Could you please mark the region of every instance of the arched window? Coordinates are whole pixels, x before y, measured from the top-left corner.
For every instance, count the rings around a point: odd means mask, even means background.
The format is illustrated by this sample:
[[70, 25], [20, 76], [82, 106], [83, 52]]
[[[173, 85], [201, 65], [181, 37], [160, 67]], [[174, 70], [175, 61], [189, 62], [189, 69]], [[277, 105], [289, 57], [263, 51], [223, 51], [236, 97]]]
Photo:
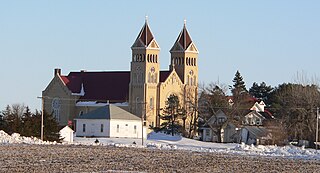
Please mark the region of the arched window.
[[150, 55], [148, 53], [147, 58], [147, 62], [150, 62]]
[[155, 61], [157, 64], [157, 55], [155, 55], [156, 59]]
[[154, 104], [153, 97], [151, 97], [150, 100], [149, 105], [151, 110], [152, 109], [154, 108]]
[[151, 73], [149, 71], [148, 76], [148, 83], [152, 82], [151, 81]]
[[138, 110], [140, 102], [140, 98], [138, 97], [136, 97], [135, 102], [135, 108], [136, 114], [138, 111]]
[[194, 65], [196, 66], [196, 59], [195, 57]]
[[136, 83], [139, 83], [139, 73], [137, 73], [136, 76]]

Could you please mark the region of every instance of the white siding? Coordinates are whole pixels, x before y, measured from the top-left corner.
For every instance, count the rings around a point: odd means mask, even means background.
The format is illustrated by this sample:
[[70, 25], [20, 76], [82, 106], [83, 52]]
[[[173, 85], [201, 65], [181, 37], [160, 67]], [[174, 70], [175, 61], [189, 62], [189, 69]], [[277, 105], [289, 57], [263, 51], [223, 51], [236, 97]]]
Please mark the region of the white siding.
[[[90, 136], [99, 137], [110, 137], [110, 121], [108, 120], [102, 119], [104, 120], [92, 119], [77, 119], [76, 126], [76, 136], [85, 136], [92, 137]], [[103, 132], [101, 132], [101, 124], [103, 124]], [[85, 131], [83, 131], [83, 126], [85, 123]]]
[[[135, 120], [116, 120], [118, 119], [112, 120], [105, 120], [81, 119], [77, 119], [76, 126], [76, 136], [99, 137], [118, 137], [137, 138], [141, 138], [141, 136], [142, 126], [141, 121]], [[144, 133], [143, 137], [146, 138], [146, 128], [144, 128]], [[83, 132], [83, 124], [85, 124], [85, 132]], [[103, 124], [103, 132], [101, 132], [101, 124]], [[119, 126], [119, 129], [117, 129], [117, 126]]]
[[[141, 121], [133, 120], [122, 120], [113, 119], [110, 123], [110, 137], [120, 137], [137, 138], [141, 138], [142, 130], [142, 125]], [[146, 128], [144, 128], [144, 132], [143, 137], [146, 138]], [[136, 131], [135, 128], [134, 128], [136, 125]], [[120, 128], [117, 128], [118, 127]]]
[[66, 126], [67, 127], [63, 127], [65, 128], [61, 129], [59, 133], [60, 133], [60, 137], [63, 138], [63, 141], [66, 142], [72, 143], [73, 141], [73, 133], [74, 131], [70, 128]]

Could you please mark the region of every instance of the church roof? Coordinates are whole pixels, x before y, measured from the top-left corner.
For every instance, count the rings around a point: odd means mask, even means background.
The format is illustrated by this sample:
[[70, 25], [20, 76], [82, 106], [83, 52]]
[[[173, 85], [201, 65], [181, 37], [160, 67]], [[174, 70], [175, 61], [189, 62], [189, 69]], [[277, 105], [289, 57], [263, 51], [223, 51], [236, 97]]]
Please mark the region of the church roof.
[[[83, 71], [79, 72], [71, 72], [66, 76], [62, 75], [60, 76], [63, 82], [74, 95], [79, 95], [82, 89], [84, 91], [79, 100], [86, 101], [93, 101], [104, 102], [109, 101], [110, 103], [121, 102], [125, 102], [129, 100], [129, 95], [130, 71], [112, 71], [108, 72], [104, 71], [100, 72], [90, 72]], [[164, 82], [167, 79], [171, 72], [169, 71], [160, 71], [160, 82]]]
[[119, 71], [117, 72], [71, 72], [66, 76], [60, 76], [64, 83], [72, 93], [80, 93], [83, 84], [84, 94], [80, 98], [80, 100], [86, 100], [105, 101], [109, 100], [111, 102], [123, 102], [127, 101], [129, 96], [129, 92], [130, 72], [128, 71]]
[[148, 47], [150, 43], [151, 43], [154, 38], [153, 34], [152, 33], [148, 23], [147, 20], [146, 21], [139, 34], [137, 38], [132, 46], [133, 47]]
[[164, 82], [169, 76], [171, 73], [171, 71], [160, 71], [160, 80], [158, 81], [163, 82]]
[[[178, 37], [176, 41], [170, 51], [170, 52], [173, 51], [183, 51], [183, 52], [188, 50], [189, 47], [193, 42], [188, 31], [186, 27], [186, 24], [184, 24], [183, 28]], [[194, 45], [192, 50], [194, 51], [198, 51], [197, 50]]]

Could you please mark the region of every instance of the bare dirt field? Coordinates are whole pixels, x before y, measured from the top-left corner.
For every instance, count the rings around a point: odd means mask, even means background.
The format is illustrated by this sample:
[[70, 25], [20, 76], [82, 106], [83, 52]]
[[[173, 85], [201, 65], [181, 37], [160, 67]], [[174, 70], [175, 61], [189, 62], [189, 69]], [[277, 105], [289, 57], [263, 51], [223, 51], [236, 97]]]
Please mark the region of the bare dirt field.
[[115, 172], [319, 172], [320, 168], [320, 161], [310, 160], [287, 159], [276, 157], [276, 158], [244, 156], [216, 153], [203, 153], [186, 151], [174, 150], [142, 149], [136, 148], [120, 148], [109, 146], [90, 146], [56, 145], [20, 145], [11, 144], [9, 145], [0, 145], [0, 172], [113, 172], [110, 170], [117, 170]]

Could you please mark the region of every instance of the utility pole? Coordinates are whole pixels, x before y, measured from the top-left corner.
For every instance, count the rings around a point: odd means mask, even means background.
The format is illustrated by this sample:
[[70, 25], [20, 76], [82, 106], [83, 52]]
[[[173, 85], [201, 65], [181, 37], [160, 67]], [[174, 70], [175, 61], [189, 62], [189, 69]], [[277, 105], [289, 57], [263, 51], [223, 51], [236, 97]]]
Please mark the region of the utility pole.
[[319, 107], [317, 107], [317, 114], [316, 127], [316, 142], [315, 143], [316, 147], [315, 147], [317, 151], [318, 147], [318, 133], [319, 119]]
[[141, 111], [142, 115], [141, 113], [142, 128], [141, 141], [142, 139], [142, 147], [144, 144], [144, 115], [146, 115], [146, 110], [145, 105], [146, 107], [146, 102], [142, 102], [141, 104], [142, 106], [140, 107], [142, 107]]
[[44, 122], [44, 97], [38, 97], [36, 98], [41, 98], [42, 103], [41, 118], [41, 140], [43, 141], [44, 127], [43, 120]]

